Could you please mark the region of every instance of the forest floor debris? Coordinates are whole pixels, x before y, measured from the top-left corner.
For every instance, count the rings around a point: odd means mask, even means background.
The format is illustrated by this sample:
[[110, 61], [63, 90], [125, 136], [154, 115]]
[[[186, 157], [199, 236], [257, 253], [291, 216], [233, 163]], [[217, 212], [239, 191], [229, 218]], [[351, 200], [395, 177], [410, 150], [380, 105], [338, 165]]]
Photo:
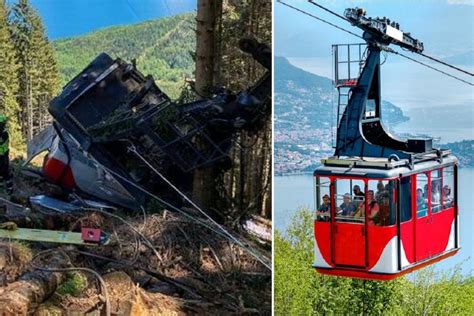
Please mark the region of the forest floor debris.
[[[112, 313], [119, 315], [147, 315], [197, 313], [269, 314], [271, 309], [271, 273], [244, 250], [187, 217], [160, 209], [148, 209], [145, 221], [143, 214], [123, 211], [116, 212], [151, 241], [156, 253], [144, 245], [125, 223], [95, 212], [73, 215], [40, 213], [33, 209], [27, 215], [28, 219], [17, 217], [16, 222], [36, 228], [77, 231], [83, 226], [102, 229], [110, 234], [109, 245], [98, 247], [65, 246], [37, 243], [20, 243], [5, 241], [0, 244], [0, 291], [0, 297], [27, 274], [36, 271], [29, 263], [33, 256], [47, 249], [52, 257], [58, 252], [67, 253], [70, 262], [62, 263], [61, 267], [79, 267], [90, 268], [101, 275], [107, 287]], [[104, 297], [96, 278], [89, 274], [60, 273], [61, 277], [52, 294], [45, 291], [44, 300], [31, 305], [38, 315], [43, 315], [76, 313], [80, 315], [99, 315], [104, 306]], [[30, 194], [52, 193], [55, 189], [39, 180], [24, 178], [20, 173], [16, 178], [14, 200], [26, 205]], [[270, 245], [252, 241], [252, 245], [269, 256]], [[0, 217], [7, 215], [0, 211]], [[35, 260], [35, 266], [42, 262]]]

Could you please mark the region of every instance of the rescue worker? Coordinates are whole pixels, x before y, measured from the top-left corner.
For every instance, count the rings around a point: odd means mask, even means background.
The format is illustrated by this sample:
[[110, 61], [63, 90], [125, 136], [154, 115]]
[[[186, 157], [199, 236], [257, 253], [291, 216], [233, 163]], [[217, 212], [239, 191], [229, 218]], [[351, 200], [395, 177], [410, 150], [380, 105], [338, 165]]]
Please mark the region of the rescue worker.
[[0, 186], [3, 192], [7, 194], [11, 194], [13, 190], [13, 185], [9, 167], [9, 136], [6, 124], [7, 123], [7, 119], [5, 115], [0, 115]]

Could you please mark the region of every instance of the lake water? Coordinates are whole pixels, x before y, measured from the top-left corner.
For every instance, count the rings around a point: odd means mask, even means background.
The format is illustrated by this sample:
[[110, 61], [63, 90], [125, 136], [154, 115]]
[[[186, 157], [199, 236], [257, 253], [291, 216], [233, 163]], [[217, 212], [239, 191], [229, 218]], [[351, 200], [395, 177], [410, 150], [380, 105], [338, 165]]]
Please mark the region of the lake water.
[[[474, 223], [474, 169], [470, 168], [461, 168], [459, 172], [459, 198], [460, 220], [460, 240], [462, 249], [454, 256], [435, 264], [437, 269], [449, 269], [462, 262], [463, 273], [470, 273], [474, 271], [474, 235], [473, 231]], [[302, 208], [314, 209], [313, 182], [313, 177], [309, 174], [304, 175], [284, 176], [276, 176], [274, 182], [274, 228], [280, 232], [284, 232], [291, 222], [291, 220], [297, 209]]]

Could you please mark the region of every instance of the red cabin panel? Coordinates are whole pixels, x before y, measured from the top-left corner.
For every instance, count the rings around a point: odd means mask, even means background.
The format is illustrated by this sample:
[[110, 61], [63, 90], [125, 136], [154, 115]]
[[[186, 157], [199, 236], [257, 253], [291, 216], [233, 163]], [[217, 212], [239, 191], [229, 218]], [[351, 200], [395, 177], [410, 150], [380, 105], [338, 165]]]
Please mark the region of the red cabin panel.
[[401, 241], [404, 253], [405, 253], [406, 258], [410, 264], [414, 263], [415, 259], [415, 250], [414, 227], [414, 223], [413, 218], [412, 220], [402, 223], [401, 223], [400, 227], [401, 237]]
[[430, 220], [431, 218], [429, 215], [416, 219], [416, 229], [415, 227], [416, 233], [415, 232], [416, 239], [415, 256], [416, 262], [430, 257], [432, 253], [431, 249], [433, 241], [432, 239], [434, 234]]
[[61, 161], [57, 159], [53, 158], [49, 158], [45, 160], [43, 167], [43, 171], [45, 178], [52, 182], [63, 186], [69, 189], [73, 189], [76, 185], [73, 174], [71, 168]]
[[381, 280], [379, 281], [391, 280], [429, 265], [454, 255], [459, 251], [459, 249], [456, 249], [430, 259], [394, 274], [373, 273], [360, 269], [345, 269], [341, 268], [329, 269], [325, 269], [317, 268], [316, 271], [322, 274], [337, 276], [342, 276], [361, 279], [374, 280]]
[[434, 214], [432, 216], [432, 221], [433, 233], [431, 237], [430, 236], [432, 247], [432, 254], [435, 255], [441, 253], [445, 251], [448, 244], [454, 219], [454, 207]]
[[365, 225], [346, 223], [334, 223], [334, 263], [337, 265], [341, 265], [365, 267], [366, 265], [366, 250]]
[[315, 238], [316, 242], [321, 254], [323, 258], [328, 264], [332, 264], [331, 257], [331, 228], [329, 222], [316, 221], [314, 222]]
[[[377, 263], [381, 256], [383, 251], [389, 242], [393, 237], [397, 236], [397, 231], [396, 226], [392, 226], [386, 227], [382, 226], [368, 225], [369, 229], [367, 237], [368, 239], [368, 268], [370, 269]], [[396, 258], [393, 259], [396, 260]]]

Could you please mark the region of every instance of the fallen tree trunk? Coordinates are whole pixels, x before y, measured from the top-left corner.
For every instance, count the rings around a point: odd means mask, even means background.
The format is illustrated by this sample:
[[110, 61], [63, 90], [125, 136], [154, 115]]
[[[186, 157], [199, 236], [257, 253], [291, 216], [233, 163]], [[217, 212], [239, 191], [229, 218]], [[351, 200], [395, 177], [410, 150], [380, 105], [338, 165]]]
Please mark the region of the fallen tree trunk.
[[26, 246], [20, 243], [16, 242], [0, 242], [0, 288], [17, 279], [17, 277], [27, 271], [30, 262], [32, 258], [32, 254], [30, 249]]
[[[24, 315], [32, 313], [39, 305], [53, 294], [57, 288], [64, 280], [64, 274], [57, 272], [50, 272], [38, 270], [34, 270], [24, 274], [16, 281], [9, 284], [5, 287], [0, 288], [0, 316], [15, 315]], [[53, 266], [63, 266], [66, 260], [59, 255], [55, 255], [47, 262]]]

